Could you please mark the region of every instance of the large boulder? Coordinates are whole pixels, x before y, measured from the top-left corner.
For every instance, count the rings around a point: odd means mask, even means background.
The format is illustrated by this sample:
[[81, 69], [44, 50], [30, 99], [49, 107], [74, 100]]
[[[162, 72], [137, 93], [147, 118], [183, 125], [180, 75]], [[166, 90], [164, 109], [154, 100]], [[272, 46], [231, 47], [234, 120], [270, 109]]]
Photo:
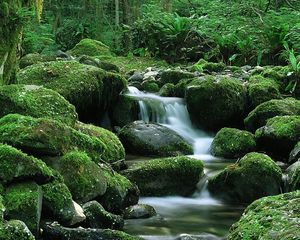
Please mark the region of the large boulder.
[[193, 151], [192, 146], [174, 131], [164, 126], [158, 124], [152, 123], [146, 123], [142, 121], [136, 121], [123, 127], [119, 133], [119, 137], [125, 148], [129, 152], [136, 154], [146, 155], [167, 156], [172, 156], [180, 154], [191, 154]]
[[129, 169], [122, 171], [122, 174], [128, 178], [128, 179], [137, 184], [142, 196], [159, 196], [178, 195], [187, 196], [191, 194], [196, 190], [196, 186], [200, 179], [203, 174], [203, 165], [202, 161], [197, 160], [184, 156], [175, 157], [158, 159], [132, 164]]
[[35, 156], [61, 156], [72, 150], [85, 151], [95, 162], [99, 162], [104, 149], [104, 143], [97, 138], [91, 137], [61, 123], [53, 120], [42, 118], [34, 118], [17, 114], [10, 114], [0, 119], [0, 141], [13, 146]]
[[15, 240], [19, 239], [26, 240], [34, 240], [36, 239], [32, 234], [28, 228], [25, 223], [19, 220], [11, 220], [9, 221], [4, 223], [0, 223], [0, 239], [3, 240]]
[[294, 116], [279, 116], [269, 119], [264, 127], [259, 128], [255, 133], [257, 140], [258, 147], [276, 156], [282, 156], [283, 160], [287, 160], [291, 151], [292, 151], [294, 147], [300, 138], [300, 115]]
[[104, 71], [96, 67], [82, 64], [75, 61], [56, 61], [54, 62], [40, 63], [27, 67], [19, 72], [17, 76], [18, 83], [40, 85], [53, 90], [59, 93], [75, 106], [81, 120], [88, 122], [98, 122], [103, 117], [104, 113], [110, 109], [118, 99], [118, 95], [126, 85], [126, 80], [119, 75]]
[[288, 240], [299, 239], [300, 235], [300, 230], [299, 226], [300, 218], [298, 209], [300, 205], [300, 191], [293, 192], [274, 196], [265, 197], [256, 201], [247, 207], [240, 220], [231, 227], [230, 232], [227, 239], [230, 240], [255, 239], [274, 240], [272, 239], [284, 239]]
[[215, 176], [209, 179], [208, 188], [211, 193], [232, 202], [249, 203], [261, 197], [271, 195], [275, 195], [280, 193], [281, 180], [282, 176], [282, 171], [271, 158], [264, 154], [252, 152], [247, 154], [236, 163], [227, 167], [221, 172]]
[[265, 125], [268, 119], [272, 118], [276, 116], [293, 115], [299, 115], [300, 113], [300, 101], [297, 100], [292, 98], [285, 98], [287, 99], [279, 100], [271, 100], [263, 103], [259, 105], [252, 111], [248, 114], [247, 118], [245, 118], [244, 122], [247, 130], [252, 131], [250, 132], [255, 132], [255, 130]]
[[4, 203], [6, 207], [5, 215], [7, 219], [17, 219], [23, 221], [34, 235], [39, 236], [40, 222], [42, 207], [42, 200], [43, 196], [42, 191], [40, 186], [33, 182], [25, 182], [23, 183], [13, 184], [6, 188], [6, 191], [4, 195]]
[[253, 134], [249, 132], [237, 129], [231, 128], [222, 128], [217, 134], [214, 139], [212, 143], [210, 151], [211, 151], [212, 155], [227, 158], [239, 158], [243, 156], [247, 153], [252, 152], [254, 151], [256, 147], [256, 143], [255, 138]]
[[184, 79], [193, 78], [196, 76], [192, 73], [180, 70], [166, 70], [161, 73], [161, 75], [160, 82], [161, 80], [162, 84], [171, 83], [175, 85], [176, 84], [181, 80]]
[[104, 194], [107, 187], [107, 183], [104, 174], [99, 166], [94, 162], [91, 159], [86, 153], [77, 151], [72, 151], [60, 158], [48, 158], [46, 161], [48, 166], [50, 166], [59, 172], [63, 176], [65, 184], [66, 184], [72, 195], [74, 200], [79, 202], [84, 203], [95, 198]]
[[4, 116], [11, 113], [18, 113], [24, 115], [28, 115], [34, 117], [40, 117], [51, 118], [69, 125], [74, 125], [77, 118], [77, 114], [73, 105], [72, 105], [56, 92], [52, 90], [44, 88], [40, 86], [30, 85], [5, 85], [0, 87], [0, 117]]
[[41, 184], [44, 183], [49, 182], [53, 177], [52, 171], [48, 168], [44, 162], [38, 159], [23, 153], [19, 150], [8, 145], [0, 144], [0, 182], [6, 184], [18, 181], [31, 180]]
[[243, 118], [246, 104], [246, 89], [239, 80], [229, 78], [210, 76], [200, 78], [196, 79], [187, 85], [186, 92], [186, 97], [187, 107], [193, 121], [198, 125], [209, 130], [218, 130], [223, 127], [228, 126], [232, 126], [240, 124]]
[[38, 53], [31, 53], [22, 57], [19, 62], [19, 66], [21, 69], [26, 67], [32, 65], [42, 62], [45, 62], [56, 61], [56, 56], [43, 55]]

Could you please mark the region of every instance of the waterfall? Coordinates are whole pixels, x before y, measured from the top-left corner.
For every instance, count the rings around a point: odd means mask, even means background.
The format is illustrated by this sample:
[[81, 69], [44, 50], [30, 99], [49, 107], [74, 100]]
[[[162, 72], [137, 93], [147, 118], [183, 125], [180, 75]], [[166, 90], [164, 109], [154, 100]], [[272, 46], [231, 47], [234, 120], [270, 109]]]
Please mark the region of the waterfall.
[[194, 152], [194, 157], [200, 158], [203, 160], [209, 160], [213, 158], [209, 153], [209, 149], [212, 142], [213, 138], [203, 131], [200, 130], [193, 127], [184, 99], [180, 98], [172, 97], [162, 97], [152, 93], [147, 93], [139, 91], [136, 87], [128, 86], [129, 92], [127, 95], [133, 97], [138, 100], [140, 111], [139, 118], [147, 123], [151, 122], [158, 123], [167, 127], [173, 130], [189, 142], [193, 146]]

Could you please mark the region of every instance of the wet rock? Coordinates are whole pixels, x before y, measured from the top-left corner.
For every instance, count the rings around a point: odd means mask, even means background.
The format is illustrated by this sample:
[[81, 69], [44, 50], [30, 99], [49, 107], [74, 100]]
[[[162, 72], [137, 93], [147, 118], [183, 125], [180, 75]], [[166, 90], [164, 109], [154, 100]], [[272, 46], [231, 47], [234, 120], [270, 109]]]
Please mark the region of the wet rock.
[[10, 221], [2, 223], [0, 223], [0, 239], [3, 240], [35, 240], [35, 238], [32, 234], [28, 228], [25, 223], [19, 220], [10, 220]]
[[196, 186], [201, 177], [203, 173], [203, 165], [202, 161], [196, 160], [188, 157], [182, 156], [177, 157], [157, 159], [138, 163], [132, 165], [129, 169], [122, 171], [122, 174], [128, 178], [128, 179], [137, 184], [142, 196], [163, 196], [176, 195], [187, 196], [191, 194], [196, 190]]
[[186, 234], [181, 234], [181, 235], [174, 239], [175, 240], [225, 240], [225, 238], [221, 238], [211, 234], [192, 235]]
[[119, 137], [125, 148], [129, 152], [136, 154], [147, 155], [168, 156], [172, 156], [180, 154], [191, 154], [193, 151], [192, 146], [188, 143], [180, 136], [175, 132], [164, 126], [158, 124], [152, 123], [147, 124], [142, 121], [136, 121], [123, 127], [119, 133]]
[[300, 190], [300, 161], [298, 161], [291, 165], [287, 170], [287, 174], [288, 190], [291, 191]]
[[86, 216], [85, 226], [90, 228], [103, 229], [109, 228], [110, 229], [122, 229], [124, 225], [124, 221], [122, 217], [118, 215], [113, 214], [106, 211], [101, 204], [96, 201], [92, 201], [83, 205], [84, 213]]
[[125, 209], [124, 213], [123, 214], [124, 219], [137, 219], [148, 218], [152, 217], [156, 215], [156, 211], [155, 210], [152, 206], [145, 204], [136, 204], [138, 205], [131, 206]]
[[136, 72], [136, 71], [132, 74], [134, 75], [131, 75], [128, 79], [129, 84], [131, 82], [142, 82], [144, 78], [142, 74], [140, 72]]
[[300, 203], [300, 191], [293, 192], [274, 196], [265, 197], [254, 202], [251, 205], [247, 207], [240, 220], [231, 227], [230, 232], [227, 239], [230, 240], [253, 239], [299, 239], [300, 233], [299, 223], [300, 219], [298, 210]]
[[224, 199], [232, 202], [249, 203], [264, 196], [280, 194], [281, 186], [282, 171], [271, 158], [264, 154], [254, 152], [246, 154], [246, 155], [236, 163], [227, 167], [221, 172], [215, 176], [209, 179], [208, 188], [210, 192], [216, 196], [224, 198]]
[[216, 72], [220, 72], [224, 70], [226, 66], [224, 63], [217, 63], [209, 62], [205, 61], [207, 60], [201, 59], [191, 67], [192, 72], [193, 71], [202, 72], [211, 73]]
[[295, 162], [300, 161], [300, 140], [295, 146], [291, 152], [290, 153], [288, 162], [290, 163], [294, 163]]
[[167, 70], [162, 72], [160, 80], [162, 83], [163, 84], [169, 83], [176, 84], [181, 80], [183, 79], [192, 78], [196, 76], [192, 73], [180, 70]]

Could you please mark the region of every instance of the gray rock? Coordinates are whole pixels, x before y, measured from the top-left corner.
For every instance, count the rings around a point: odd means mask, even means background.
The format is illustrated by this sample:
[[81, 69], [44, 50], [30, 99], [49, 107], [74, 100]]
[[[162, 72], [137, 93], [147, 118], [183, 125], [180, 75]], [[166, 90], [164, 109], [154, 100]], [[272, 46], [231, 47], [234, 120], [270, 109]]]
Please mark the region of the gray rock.
[[135, 219], [148, 218], [152, 217], [156, 215], [156, 211], [155, 210], [152, 206], [145, 204], [136, 204], [138, 205], [131, 206], [125, 209], [124, 214], [123, 212], [124, 219]]

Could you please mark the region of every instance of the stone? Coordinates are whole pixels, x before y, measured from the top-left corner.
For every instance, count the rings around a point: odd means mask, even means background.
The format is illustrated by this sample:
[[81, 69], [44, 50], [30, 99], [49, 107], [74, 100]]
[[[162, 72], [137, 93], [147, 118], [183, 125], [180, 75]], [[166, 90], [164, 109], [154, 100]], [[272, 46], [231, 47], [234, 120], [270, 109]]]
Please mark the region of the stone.
[[125, 209], [124, 214], [123, 212], [124, 219], [138, 219], [149, 218], [154, 216], [157, 214], [155, 209], [151, 206], [146, 204], [136, 204], [138, 205], [131, 206]]

